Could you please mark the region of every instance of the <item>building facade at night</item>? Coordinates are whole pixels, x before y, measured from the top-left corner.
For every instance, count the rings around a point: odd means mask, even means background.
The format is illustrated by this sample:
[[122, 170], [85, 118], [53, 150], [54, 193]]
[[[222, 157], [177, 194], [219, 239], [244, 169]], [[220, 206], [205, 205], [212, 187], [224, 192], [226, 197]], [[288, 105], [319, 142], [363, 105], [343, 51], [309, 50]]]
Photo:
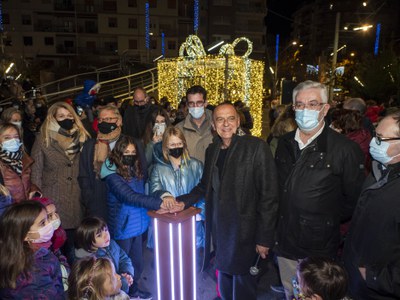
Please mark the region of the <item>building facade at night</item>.
[[265, 51], [265, 27], [263, 21], [266, 14], [266, 0], [229, 0], [201, 1], [177, 0], [159, 1], [129, 0], [125, 1], [109, 0], [5, 0], [2, 4], [4, 54], [9, 56], [22, 58], [27, 61], [38, 59], [51, 65], [68, 65], [76, 58], [101, 61], [105, 64], [119, 62], [121, 57], [125, 56], [134, 61], [149, 63], [162, 54], [166, 57], [177, 57], [180, 44], [191, 34], [197, 33], [205, 46], [219, 40], [231, 43], [236, 37], [245, 36], [253, 41], [253, 58], [261, 58]]

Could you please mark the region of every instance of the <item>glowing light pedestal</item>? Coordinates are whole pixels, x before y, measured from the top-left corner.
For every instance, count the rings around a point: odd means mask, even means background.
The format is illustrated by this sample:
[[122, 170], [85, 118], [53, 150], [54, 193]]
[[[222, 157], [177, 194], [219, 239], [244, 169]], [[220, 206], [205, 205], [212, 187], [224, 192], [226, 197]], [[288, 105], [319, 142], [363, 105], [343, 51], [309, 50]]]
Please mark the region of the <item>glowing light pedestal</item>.
[[155, 254], [157, 290], [159, 300], [187, 300], [191, 299], [196, 300], [196, 222], [195, 217], [202, 209], [192, 207], [175, 214], [158, 214], [152, 210], [147, 213], [153, 219]]

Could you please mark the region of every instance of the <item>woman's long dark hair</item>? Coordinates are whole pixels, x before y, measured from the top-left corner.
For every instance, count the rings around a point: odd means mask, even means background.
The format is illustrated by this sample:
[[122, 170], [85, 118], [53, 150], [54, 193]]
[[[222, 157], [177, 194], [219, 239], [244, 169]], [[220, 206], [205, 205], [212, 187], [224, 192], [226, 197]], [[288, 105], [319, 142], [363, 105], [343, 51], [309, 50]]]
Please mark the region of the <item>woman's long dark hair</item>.
[[38, 216], [45, 208], [40, 202], [34, 201], [25, 201], [11, 205], [3, 215], [0, 221], [0, 250], [1, 248], [0, 263], [0, 288], [15, 288], [17, 279], [20, 274], [23, 273], [27, 274], [32, 265], [34, 253], [25, 239], [31, 227]]
[[[140, 163], [140, 157], [137, 144], [132, 137], [125, 135], [121, 135], [116, 144], [114, 148], [111, 152], [109, 157], [109, 161], [117, 167], [117, 173], [121, 175], [125, 179], [129, 179], [135, 177], [138, 179], [142, 179], [143, 177], [142, 167]], [[122, 158], [126, 149], [130, 143], [135, 146], [137, 158], [134, 166], [128, 166], [130, 167], [125, 166], [122, 162]]]
[[143, 142], [145, 146], [151, 141], [154, 133], [153, 132], [153, 128], [155, 124], [156, 117], [159, 115], [164, 117], [165, 118], [166, 128], [171, 125], [170, 119], [167, 111], [161, 107], [158, 108], [158, 109], [152, 112], [149, 119], [148, 119], [143, 137]]

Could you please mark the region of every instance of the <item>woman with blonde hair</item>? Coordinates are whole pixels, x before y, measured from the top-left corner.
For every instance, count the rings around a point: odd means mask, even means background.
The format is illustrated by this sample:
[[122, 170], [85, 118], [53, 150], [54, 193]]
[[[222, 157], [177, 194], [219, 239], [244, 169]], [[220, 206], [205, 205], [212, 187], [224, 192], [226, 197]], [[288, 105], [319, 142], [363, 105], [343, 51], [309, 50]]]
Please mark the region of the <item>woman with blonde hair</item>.
[[83, 216], [83, 209], [80, 200], [80, 188], [77, 180], [79, 169], [79, 159], [83, 143], [88, 139], [89, 135], [83, 126], [80, 119], [74, 110], [72, 106], [64, 102], [57, 102], [50, 107], [46, 118], [41, 128], [41, 132], [37, 137], [32, 149], [32, 156], [35, 162], [32, 168], [32, 182], [38, 186], [46, 197], [53, 199], [59, 213], [63, 226], [67, 233], [67, 242], [65, 245], [64, 253], [70, 259], [73, 254], [73, 240], [74, 230], [78, 227]]
[[[202, 176], [203, 170], [203, 164], [198, 160], [190, 156], [186, 140], [183, 133], [179, 128], [170, 126], [164, 133], [162, 143], [156, 144], [154, 148], [155, 164], [153, 167], [149, 180], [149, 185], [150, 193], [155, 196], [160, 196], [167, 191], [175, 197], [189, 193], [199, 182]], [[196, 228], [197, 233], [196, 244], [197, 248], [204, 247], [204, 229], [203, 222], [205, 218], [204, 209], [205, 209], [203, 198], [195, 205], [203, 210], [197, 217]], [[148, 241], [148, 247], [153, 249], [153, 241], [151, 237], [151, 229], [150, 231], [150, 237]]]

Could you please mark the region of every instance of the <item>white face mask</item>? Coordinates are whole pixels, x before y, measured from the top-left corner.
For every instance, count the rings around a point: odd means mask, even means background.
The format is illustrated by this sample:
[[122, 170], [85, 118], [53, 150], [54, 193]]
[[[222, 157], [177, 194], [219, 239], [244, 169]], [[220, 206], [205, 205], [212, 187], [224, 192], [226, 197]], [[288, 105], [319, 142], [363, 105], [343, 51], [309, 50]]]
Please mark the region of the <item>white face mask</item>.
[[30, 231], [30, 233], [35, 233], [35, 232], [39, 233], [39, 238], [35, 239], [31, 239], [30, 242], [35, 243], [44, 243], [50, 241], [54, 233], [54, 228], [52, 223], [50, 221], [48, 224], [36, 231]]
[[18, 127], [19, 128], [23, 127], [22, 126], [22, 121], [16, 121], [12, 122], [9, 122], [12, 124]]
[[61, 224], [61, 220], [58, 218], [52, 221], [51, 222], [52, 225], [54, 229], [54, 231], [58, 229], [59, 228]]
[[200, 106], [202, 107], [189, 107], [189, 112], [191, 116], [195, 119], [200, 119], [203, 115], [205, 111], [205, 110], [204, 106]]
[[153, 132], [157, 135], [163, 135], [163, 134], [165, 131], [166, 127], [166, 123], [164, 122], [160, 123], [155, 123], [155, 124], [153, 128]]

